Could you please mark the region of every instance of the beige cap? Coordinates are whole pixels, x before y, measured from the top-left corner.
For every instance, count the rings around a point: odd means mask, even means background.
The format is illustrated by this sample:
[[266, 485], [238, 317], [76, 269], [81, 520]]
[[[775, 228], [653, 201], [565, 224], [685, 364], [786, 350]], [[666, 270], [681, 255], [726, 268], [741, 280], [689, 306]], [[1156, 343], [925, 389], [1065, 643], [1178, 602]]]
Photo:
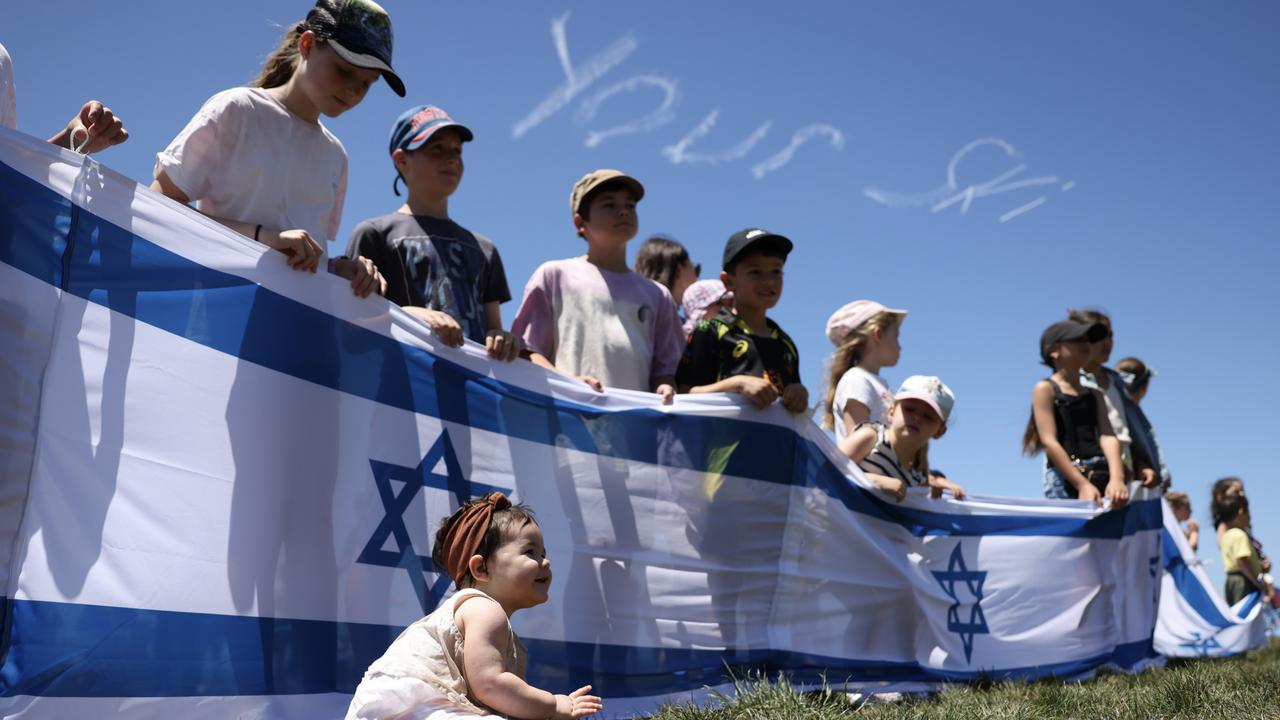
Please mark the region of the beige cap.
[[579, 214], [582, 202], [588, 194], [607, 182], [618, 180], [632, 191], [637, 201], [641, 200], [645, 193], [643, 185], [636, 179], [615, 169], [599, 169], [585, 175], [575, 184], [571, 193], [571, 214]]

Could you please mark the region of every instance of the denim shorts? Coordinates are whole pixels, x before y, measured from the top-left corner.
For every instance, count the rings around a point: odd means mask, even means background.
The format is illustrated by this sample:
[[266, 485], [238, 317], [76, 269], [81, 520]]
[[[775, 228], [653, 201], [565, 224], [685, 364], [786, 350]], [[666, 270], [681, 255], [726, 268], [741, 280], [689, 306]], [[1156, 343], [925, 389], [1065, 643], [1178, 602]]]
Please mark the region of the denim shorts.
[[[1077, 495], [1074, 486], [1070, 485], [1052, 463], [1047, 463], [1044, 473], [1044, 493], [1046, 498], [1057, 499], [1075, 499]], [[1087, 477], [1092, 469], [1106, 466], [1106, 457], [1098, 456], [1075, 462], [1076, 467], [1080, 469]]]

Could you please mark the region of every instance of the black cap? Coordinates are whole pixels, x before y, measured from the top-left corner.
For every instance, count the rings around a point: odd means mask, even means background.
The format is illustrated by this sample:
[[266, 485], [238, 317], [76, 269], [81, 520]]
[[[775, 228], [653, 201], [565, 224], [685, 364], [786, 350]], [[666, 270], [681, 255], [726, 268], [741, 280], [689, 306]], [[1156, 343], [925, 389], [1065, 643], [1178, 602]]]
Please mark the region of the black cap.
[[1059, 343], [1080, 340], [1086, 340], [1090, 342], [1097, 342], [1103, 340], [1107, 334], [1107, 327], [1101, 323], [1086, 324], [1070, 320], [1065, 320], [1053, 324], [1046, 328], [1042, 334], [1040, 341], [1040, 351], [1042, 360], [1047, 364], [1051, 364], [1049, 353], [1053, 346]]
[[728, 240], [725, 247], [722, 264], [722, 269], [727, 270], [737, 258], [750, 248], [764, 249], [766, 247], [784, 259], [793, 248], [793, 243], [786, 237], [758, 228], [748, 228], [733, 234]]
[[391, 67], [393, 38], [390, 17], [383, 8], [371, 0], [318, 0], [306, 17], [306, 25], [321, 39], [327, 41], [337, 54], [350, 64], [363, 68], [378, 70], [391, 89], [402, 97], [406, 95], [404, 85]]

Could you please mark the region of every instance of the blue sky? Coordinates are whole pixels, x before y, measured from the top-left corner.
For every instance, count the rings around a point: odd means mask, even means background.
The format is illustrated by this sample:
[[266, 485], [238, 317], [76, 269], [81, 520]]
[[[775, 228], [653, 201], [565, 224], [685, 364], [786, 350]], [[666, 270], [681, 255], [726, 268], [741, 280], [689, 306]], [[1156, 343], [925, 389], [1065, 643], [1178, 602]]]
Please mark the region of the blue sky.
[[[1278, 355], [1280, 176], [1278, 6], [1266, 3], [868, 3], [658, 2], [640, 4], [386, 1], [396, 30], [395, 65], [410, 93], [401, 100], [380, 83], [360, 106], [328, 124], [351, 156], [342, 238], [362, 219], [395, 210], [386, 140], [393, 119], [411, 104], [437, 103], [474, 130], [464, 181], [451, 206], [454, 218], [498, 243], [515, 296], [538, 263], [583, 252], [570, 224], [566, 198], [575, 179], [595, 167], [620, 167], [645, 182], [640, 236], [662, 231], [683, 241], [711, 278], [727, 235], [747, 226], [763, 226], [795, 240], [783, 299], [773, 316], [799, 343], [805, 381], [815, 397], [822, 391], [826, 316], [848, 300], [867, 297], [908, 309], [901, 363], [883, 373], [893, 385], [911, 373], [939, 374], [959, 397], [950, 432], [930, 450], [932, 461], [974, 492], [1039, 496], [1041, 461], [1018, 454], [1032, 386], [1043, 375], [1035, 348], [1040, 331], [1071, 307], [1098, 307], [1112, 313], [1117, 336], [1114, 359], [1137, 354], [1159, 370], [1145, 407], [1157, 428], [1178, 487], [1188, 492], [1207, 530], [1209, 484], [1224, 474], [1242, 476], [1253, 504], [1256, 531], [1273, 555], [1280, 555], [1279, 491], [1275, 485], [1273, 359]], [[141, 181], [149, 181], [154, 158], [212, 93], [250, 80], [286, 25], [306, 14], [307, 3], [228, 0], [217, 5], [148, 1], [125, 3], [17, 3], [7, 9], [0, 39], [14, 58], [21, 130], [49, 135], [88, 97], [101, 98], [125, 118], [133, 138], [98, 159]], [[551, 29], [565, 15], [565, 48], [578, 81], [565, 104], [528, 121], [534, 109], [567, 84]], [[1200, 551], [1220, 580], [1220, 563], [1210, 531]]]

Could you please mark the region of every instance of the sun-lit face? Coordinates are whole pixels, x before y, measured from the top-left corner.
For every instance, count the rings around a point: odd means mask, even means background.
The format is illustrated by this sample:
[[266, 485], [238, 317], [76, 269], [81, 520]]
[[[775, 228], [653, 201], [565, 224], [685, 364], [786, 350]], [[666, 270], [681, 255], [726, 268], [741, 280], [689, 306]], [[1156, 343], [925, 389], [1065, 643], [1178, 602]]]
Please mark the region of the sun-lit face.
[[427, 143], [413, 151], [397, 150], [391, 155], [412, 196], [426, 198], [447, 198], [457, 190], [464, 174], [463, 151], [463, 142], [459, 133], [451, 128], [442, 128], [431, 136]]
[[546, 554], [543, 537], [539, 526], [531, 521], [525, 523], [493, 552], [485, 562], [486, 576], [475, 585], [492, 597], [510, 614], [517, 610], [536, 606], [547, 601], [552, 577], [551, 566]]
[[896, 365], [900, 359], [901, 351], [900, 339], [901, 321], [895, 321], [881, 331], [877, 350], [881, 367], [891, 367]]
[[756, 253], [740, 259], [734, 263], [732, 272], [722, 272], [721, 279], [727, 290], [734, 293], [734, 302], [742, 310], [767, 310], [773, 308], [780, 299], [784, 283], [784, 259]]
[[591, 194], [587, 207], [587, 215], [576, 214], [574, 218], [575, 226], [584, 231], [589, 243], [607, 246], [623, 245], [634, 237], [638, 228], [637, 201], [631, 191], [623, 186], [615, 189], [599, 190]]
[[671, 290], [674, 301], [677, 305], [681, 303], [685, 292], [698, 278], [698, 274], [692, 261], [687, 260], [677, 269]]
[[913, 398], [906, 398], [894, 403], [891, 418], [891, 427], [897, 432], [907, 436], [921, 436], [927, 439], [937, 437], [943, 426], [942, 420], [927, 402]]
[[355, 66], [345, 61], [324, 43], [317, 41], [309, 31], [298, 41], [302, 60], [296, 78], [311, 104], [321, 113], [329, 117], [336, 117], [360, 103], [370, 88], [380, 77], [379, 71]]

